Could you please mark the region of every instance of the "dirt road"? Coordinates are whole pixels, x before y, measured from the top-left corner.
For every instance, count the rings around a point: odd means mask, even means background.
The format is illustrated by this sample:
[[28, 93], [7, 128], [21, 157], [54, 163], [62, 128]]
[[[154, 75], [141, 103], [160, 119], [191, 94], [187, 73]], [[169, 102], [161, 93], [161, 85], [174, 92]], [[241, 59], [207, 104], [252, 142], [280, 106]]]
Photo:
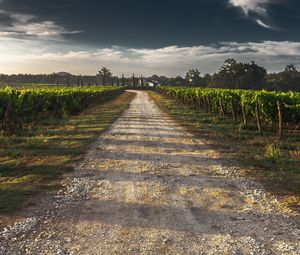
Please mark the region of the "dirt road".
[[109, 131], [102, 135], [77, 169], [64, 180], [65, 187], [53, 200], [53, 207], [45, 209], [42, 214], [5, 230], [1, 235], [0, 244], [3, 254], [189, 254], [300, 254], [300, 234], [297, 216], [285, 210], [275, 198], [265, 193], [260, 185], [248, 180], [237, 177], [239, 169], [221, 157], [203, 142], [176, 124], [157, 107], [145, 92], [137, 92], [137, 96], [132, 102], [130, 108], [113, 125]]

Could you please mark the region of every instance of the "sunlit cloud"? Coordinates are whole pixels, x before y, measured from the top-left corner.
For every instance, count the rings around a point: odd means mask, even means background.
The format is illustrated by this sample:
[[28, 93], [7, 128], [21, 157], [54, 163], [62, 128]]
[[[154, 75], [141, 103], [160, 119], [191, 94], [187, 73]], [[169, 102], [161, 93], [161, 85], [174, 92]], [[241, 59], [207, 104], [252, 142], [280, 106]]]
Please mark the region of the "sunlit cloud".
[[27, 39], [25, 38], [48, 39], [55, 40], [60, 39], [63, 35], [80, 33], [82, 31], [70, 31], [50, 20], [41, 20], [36, 17], [37, 16], [24, 14], [16, 13], [4, 10], [0, 10], [0, 15], [5, 16], [3, 17], [9, 18], [9, 22], [6, 24], [0, 24], [0, 37], [16, 38]]
[[[264, 28], [269, 29], [277, 30], [279, 29], [274, 26], [268, 23], [270, 23], [268, 12], [268, 7], [270, 4], [281, 3], [277, 0], [229, 0], [230, 5], [241, 9], [247, 17], [254, 20], [258, 25]], [[261, 20], [263, 19], [267, 20], [265, 21]], [[259, 17], [261, 18], [256, 18]]]
[[254, 12], [261, 15], [265, 15], [267, 12], [267, 4], [269, 4], [273, 1], [271, 0], [229, 0], [229, 3], [234, 6], [237, 7], [241, 8], [246, 15], [250, 14], [248, 13], [250, 12]]
[[267, 24], [262, 21], [263, 20], [257, 19], [256, 21], [258, 25], [259, 25], [265, 28], [270, 29], [276, 29], [270, 25]]
[[280, 71], [288, 64], [295, 64], [297, 67], [300, 59], [300, 42], [296, 42], [284, 41], [280, 42], [270, 41], [241, 43], [235, 42], [223, 42], [215, 45], [187, 47], [172, 46], [155, 49], [146, 49], [129, 48], [116, 46], [108, 48], [91, 49], [81, 48], [83, 49], [70, 48], [70, 46], [47, 43], [47, 47], [44, 47], [42, 41], [26, 41], [18, 39], [2, 38], [0, 41], [0, 73], [48, 73], [62, 71], [66, 71], [77, 74], [81, 73], [88, 74], [95, 74], [100, 67], [105, 66], [111, 69], [114, 73], [119, 74], [124, 73], [128, 75], [132, 74], [133, 72], [145, 75], [159, 74], [173, 76], [179, 74], [183, 75], [189, 68], [197, 68], [203, 73], [213, 73], [221, 66], [225, 59], [230, 58], [234, 58], [240, 61], [248, 62], [253, 60], [259, 64], [264, 66], [270, 71]]

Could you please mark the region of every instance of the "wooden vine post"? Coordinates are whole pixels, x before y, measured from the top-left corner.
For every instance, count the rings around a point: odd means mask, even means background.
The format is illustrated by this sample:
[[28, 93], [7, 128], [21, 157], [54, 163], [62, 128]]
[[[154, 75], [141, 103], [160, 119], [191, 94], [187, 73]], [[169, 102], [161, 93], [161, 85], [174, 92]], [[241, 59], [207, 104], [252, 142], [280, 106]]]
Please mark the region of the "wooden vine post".
[[205, 113], [209, 113], [208, 106], [205, 96], [204, 98], [203, 96], [202, 101], [203, 106], [203, 110]]
[[21, 119], [21, 124], [20, 122], [21, 126], [21, 129], [23, 129], [23, 123], [24, 121], [26, 108], [27, 102], [29, 95], [27, 92], [23, 97], [22, 104], [20, 119]]
[[64, 112], [64, 107], [63, 102], [60, 97], [57, 97], [56, 102], [56, 106], [55, 117], [61, 119], [63, 118]]
[[220, 110], [220, 114], [221, 116], [225, 116], [225, 114], [223, 102], [221, 96], [219, 99]]
[[212, 113], [211, 105], [211, 101], [209, 96], [207, 96], [207, 101], [208, 109], [208, 113], [212, 114], [210, 113]]
[[282, 138], [283, 132], [283, 116], [281, 102], [280, 104], [279, 100], [277, 100], [277, 104], [278, 116], [278, 134], [280, 138]]
[[7, 104], [6, 109], [4, 116], [4, 128], [5, 130], [9, 130], [10, 128], [11, 120], [12, 106], [13, 94], [12, 94]]
[[260, 132], [262, 131], [261, 120], [260, 113], [260, 109], [258, 101], [256, 101], [256, 116], [258, 131]]
[[248, 122], [247, 117], [246, 108], [243, 102], [241, 105], [242, 108], [243, 120], [244, 125], [247, 126]]
[[201, 111], [201, 100], [198, 96], [196, 100], [197, 100], [197, 111]]
[[233, 120], [236, 122], [237, 121], [237, 117], [235, 109], [234, 101], [232, 99], [231, 102], [231, 107]]

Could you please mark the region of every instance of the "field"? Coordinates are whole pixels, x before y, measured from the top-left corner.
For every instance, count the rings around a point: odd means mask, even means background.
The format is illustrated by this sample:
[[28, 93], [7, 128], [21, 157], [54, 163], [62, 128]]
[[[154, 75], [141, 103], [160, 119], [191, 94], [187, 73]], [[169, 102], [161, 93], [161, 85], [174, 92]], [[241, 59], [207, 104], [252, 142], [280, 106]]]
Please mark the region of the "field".
[[24, 125], [29, 125], [42, 118], [50, 118], [48, 117], [62, 118], [66, 115], [74, 115], [91, 106], [108, 100], [123, 92], [123, 90], [119, 87], [103, 87], [99, 86], [85, 87], [53, 87], [47, 86], [46, 88], [42, 87], [28, 88], [18, 88], [6, 87], [0, 90], [0, 118], [1, 124], [0, 129], [9, 133], [14, 133], [24, 129]]
[[213, 251], [207, 254], [299, 254], [300, 174], [299, 93], [276, 93], [272, 92], [168, 87], [160, 87], [156, 91], [127, 90], [117, 87], [49, 87], [5, 87], [0, 92], [1, 126], [0, 147], [0, 254], [7, 254], [70, 254], [124, 254], [184, 254], [197, 254], [201, 251]]
[[300, 93], [296, 92], [276, 92], [248, 90], [211, 89], [168, 87], [164, 87], [159, 90], [172, 97], [185, 106], [188, 106], [202, 112], [209, 113], [218, 113], [219, 115], [224, 117], [230, 115], [235, 122], [239, 121], [237, 117], [241, 117], [243, 125], [247, 127], [248, 121], [256, 122], [258, 131], [262, 131], [264, 124], [269, 129], [277, 125], [279, 135], [282, 136], [282, 129], [285, 127], [289, 128], [299, 129], [300, 117]]
[[[246, 176], [254, 178], [265, 183], [269, 190], [282, 196], [286, 195], [285, 202], [292, 208], [299, 210], [300, 206], [299, 200], [300, 192], [300, 142], [299, 117], [300, 93], [282, 93], [259, 91], [225, 90], [219, 89], [202, 89], [168, 87], [159, 89], [159, 93], [155, 92], [149, 93], [158, 105], [182, 124], [190, 129], [198, 136], [205, 139], [208, 144], [216, 145], [219, 152], [224, 154], [229, 159], [234, 159], [244, 166]], [[259, 117], [261, 121], [257, 122], [257, 113], [256, 102], [258, 102], [260, 112]], [[280, 101], [282, 113], [278, 113], [277, 101]], [[282, 119], [279, 121], [280, 114]]]
[[[94, 87], [90, 88], [37, 88], [28, 87], [15, 90], [6, 88], [0, 92], [1, 110], [2, 108], [1, 123], [2, 134], [0, 138], [0, 214], [14, 213], [25, 206], [36, 206], [35, 198], [45, 191], [56, 187], [58, 179], [65, 173], [73, 169], [73, 164], [83, 156], [88, 147], [120, 114], [127, 106], [133, 95], [129, 93], [119, 96], [123, 91], [117, 88]], [[58, 110], [53, 106], [58, 100], [62, 100]], [[11, 104], [11, 110], [8, 115], [7, 104]], [[36, 104], [40, 102], [40, 108]], [[27, 97], [26, 104], [23, 102]]]

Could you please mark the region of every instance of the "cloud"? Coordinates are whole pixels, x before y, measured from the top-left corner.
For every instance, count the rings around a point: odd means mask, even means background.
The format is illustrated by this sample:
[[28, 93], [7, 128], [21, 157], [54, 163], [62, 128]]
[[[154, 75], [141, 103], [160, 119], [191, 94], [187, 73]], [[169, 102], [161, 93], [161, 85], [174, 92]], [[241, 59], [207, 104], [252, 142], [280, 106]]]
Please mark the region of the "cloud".
[[[260, 26], [264, 28], [269, 29], [278, 30], [276, 27], [269, 24], [270, 20], [268, 13], [268, 6], [271, 4], [277, 4], [281, 2], [278, 0], [229, 0], [230, 5], [241, 9], [247, 17], [253, 20]], [[266, 20], [267, 21], [263, 21], [262, 18]]]
[[41, 53], [38, 57], [34, 54], [29, 54], [25, 57], [33, 60], [50, 61], [59, 62], [63, 63], [64, 62], [66, 63], [76, 61], [106, 61], [112, 63], [127, 63], [130, 61], [125, 55], [126, 48], [123, 52], [119, 47], [115, 47], [111, 48], [106, 48], [94, 50], [81, 50], [77, 51], [73, 50], [65, 52], [59, 52]]
[[237, 7], [241, 8], [246, 15], [250, 14], [249, 13], [249, 12], [253, 12], [261, 15], [265, 15], [267, 12], [267, 8], [266, 10], [267, 5], [271, 3], [273, 1], [271, 0], [229, 0], [229, 3], [234, 6]]
[[0, 10], [0, 15], [8, 19], [5, 24], [0, 24], [0, 37], [16, 38], [27, 39], [33, 39], [31, 38], [40, 39], [47, 39], [57, 40], [61, 39], [63, 35], [80, 33], [82, 31], [70, 31], [61, 26], [57, 24], [53, 21], [47, 20], [44, 21], [33, 15], [24, 14], [16, 13], [4, 10]]
[[265, 28], [270, 29], [276, 29], [270, 25], [267, 24], [262, 21], [263, 20], [257, 19], [256, 21], [258, 25], [259, 25]]
[[251, 42], [240, 43], [236, 42], [224, 42], [213, 45], [203, 45], [188, 47], [171, 46], [154, 49], [146, 49], [128, 48], [116, 46], [108, 48], [91, 49], [83, 48], [72, 48], [68, 45], [58, 44], [54, 42], [48, 43], [46, 47], [42, 41], [26, 41], [14, 38], [0, 38], [0, 58], [1, 73], [50, 73], [64, 70], [72, 73], [95, 74], [100, 67], [105, 66], [110, 68], [114, 73], [118, 74], [125, 73], [127, 76], [133, 73], [146, 75], [159, 74], [163, 75], [174, 76], [179, 74], [183, 75], [189, 68], [197, 68], [203, 73], [211, 73], [216, 72], [227, 58], [236, 58], [238, 61], [249, 62], [253, 60], [260, 65], [264, 66], [269, 71], [277, 71], [282, 70], [288, 64], [294, 64], [299, 67], [300, 57], [300, 42], [283, 41], [279, 42], [273, 41]]
[[26, 23], [30, 21], [31, 20], [35, 19], [35, 16], [31, 15], [22, 14], [7, 12], [3, 11], [4, 15], [5, 13], [9, 16], [14, 20], [20, 23]]

